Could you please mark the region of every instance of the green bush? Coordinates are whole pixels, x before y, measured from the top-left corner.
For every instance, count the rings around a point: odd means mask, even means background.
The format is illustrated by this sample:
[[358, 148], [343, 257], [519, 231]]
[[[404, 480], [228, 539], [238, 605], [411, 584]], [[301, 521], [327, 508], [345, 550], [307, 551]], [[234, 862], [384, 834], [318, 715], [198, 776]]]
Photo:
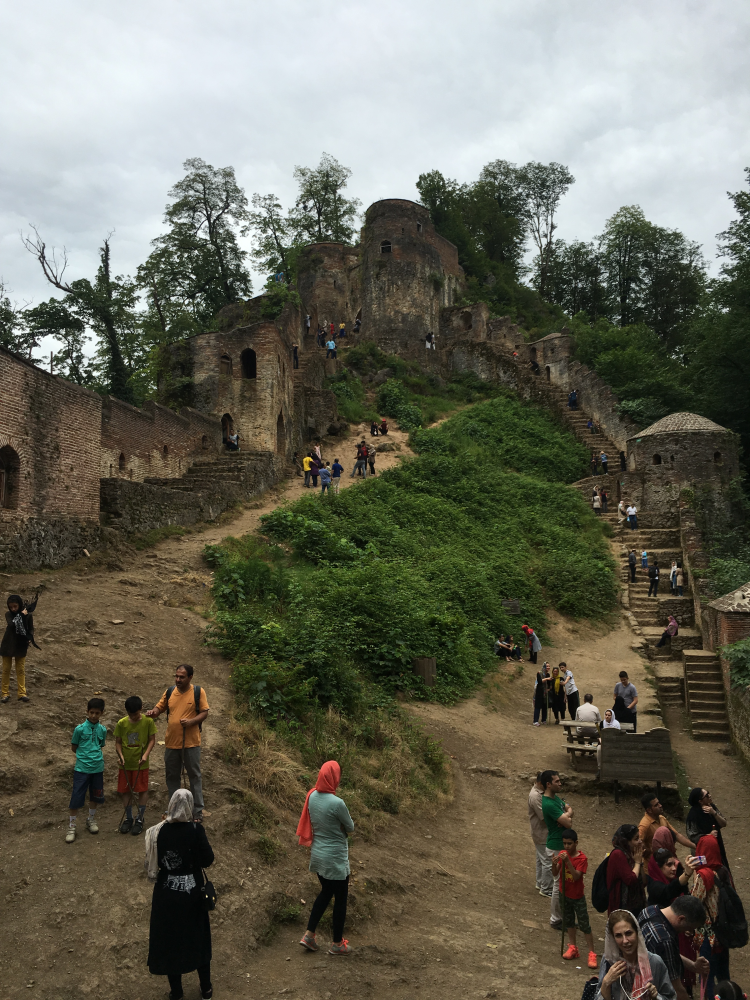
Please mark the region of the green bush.
[[422, 414], [420, 409], [410, 401], [408, 392], [403, 382], [397, 379], [390, 378], [382, 385], [378, 393], [377, 402], [379, 411], [397, 420], [401, 429], [407, 431], [413, 430], [421, 426], [422, 420]]
[[720, 648], [720, 654], [730, 663], [730, 678], [732, 687], [743, 688], [750, 686], [750, 639], [744, 639], [737, 642]]

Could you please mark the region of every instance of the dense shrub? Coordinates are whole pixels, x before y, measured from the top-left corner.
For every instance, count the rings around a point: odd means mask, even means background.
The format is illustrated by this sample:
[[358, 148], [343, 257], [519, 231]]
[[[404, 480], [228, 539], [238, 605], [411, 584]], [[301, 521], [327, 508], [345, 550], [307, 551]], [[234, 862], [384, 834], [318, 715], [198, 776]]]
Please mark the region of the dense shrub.
[[[222, 651], [235, 660], [236, 686], [248, 703], [268, 719], [301, 720], [312, 702], [355, 715], [381, 696], [400, 690], [449, 702], [469, 693], [493, 664], [492, 643], [499, 632], [518, 632], [521, 622], [503, 608], [503, 599], [520, 598], [523, 617], [544, 634], [544, 608], [551, 604], [570, 616], [600, 616], [611, 610], [617, 586], [604, 534], [578, 493], [562, 485], [585, 470], [586, 451], [541, 412], [504, 397], [476, 405], [433, 430], [416, 432], [413, 441], [421, 456], [336, 496], [311, 494], [262, 518], [262, 529], [272, 541], [265, 551], [257, 539], [231, 540], [206, 552], [215, 569], [214, 593], [219, 608], [213, 634]], [[419, 656], [436, 656], [438, 664], [437, 686], [429, 693], [411, 669], [412, 659]], [[535, 478], [507, 468], [534, 471]]]

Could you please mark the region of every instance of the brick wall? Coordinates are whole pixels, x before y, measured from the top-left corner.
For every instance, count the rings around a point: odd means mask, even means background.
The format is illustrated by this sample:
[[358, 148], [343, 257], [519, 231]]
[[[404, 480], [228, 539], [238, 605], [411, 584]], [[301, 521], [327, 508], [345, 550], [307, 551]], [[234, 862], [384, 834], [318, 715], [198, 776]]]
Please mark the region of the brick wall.
[[337, 330], [341, 322], [347, 323], [347, 334], [351, 335], [354, 321], [361, 309], [361, 262], [358, 248], [336, 243], [321, 243], [305, 248], [298, 261], [298, 279], [297, 286], [302, 302], [299, 327], [302, 334], [304, 316], [309, 313], [311, 317], [311, 337], [313, 345], [318, 323], [323, 324], [328, 334], [328, 324], [333, 321]]
[[100, 474], [102, 478], [112, 477], [140, 481], [150, 477], [175, 478], [184, 475], [193, 459], [218, 455], [221, 448], [221, 424], [217, 418], [186, 407], [178, 413], [166, 407], [149, 401], [140, 409], [109, 396], [103, 399], [101, 427], [101, 453]]
[[18, 455], [18, 470], [12, 477], [10, 503], [19, 514], [40, 517], [45, 515], [78, 517], [84, 519], [98, 519], [98, 492], [101, 414], [101, 398], [96, 394], [48, 373], [0, 348], [0, 448], [9, 447]]

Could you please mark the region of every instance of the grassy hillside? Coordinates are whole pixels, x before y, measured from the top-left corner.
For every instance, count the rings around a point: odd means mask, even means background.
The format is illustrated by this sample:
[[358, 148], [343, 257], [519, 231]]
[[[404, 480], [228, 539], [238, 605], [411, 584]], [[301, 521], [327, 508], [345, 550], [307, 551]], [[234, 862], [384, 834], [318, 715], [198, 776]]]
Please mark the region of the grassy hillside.
[[[436, 429], [414, 433], [414, 444], [420, 456], [336, 496], [309, 495], [262, 518], [266, 539], [250, 536], [207, 547], [206, 558], [215, 570], [215, 641], [234, 662], [234, 681], [241, 702], [285, 737], [310, 766], [332, 749], [329, 738], [335, 716], [340, 750], [350, 755], [350, 773], [369, 755], [377, 772], [385, 759], [409, 776], [404, 785], [434, 792], [445, 780], [434, 747], [408, 723], [393, 699], [397, 692], [449, 702], [469, 694], [496, 663], [491, 647], [499, 632], [518, 632], [523, 620], [531, 623], [542, 635], [548, 605], [572, 616], [597, 617], [612, 609], [616, 590], [613, 567], [601, 528], [579, 495], [565, 486], [585, 469], [585, 449], [543, 413], [504, 395], [462, 412]], [[437, 686], [429, 691], [412, 672], [411, 661], [416, 655], [437, 657]], [[501, 604], [507, 598], [520, 598], [523, 617], [510, 616]]]

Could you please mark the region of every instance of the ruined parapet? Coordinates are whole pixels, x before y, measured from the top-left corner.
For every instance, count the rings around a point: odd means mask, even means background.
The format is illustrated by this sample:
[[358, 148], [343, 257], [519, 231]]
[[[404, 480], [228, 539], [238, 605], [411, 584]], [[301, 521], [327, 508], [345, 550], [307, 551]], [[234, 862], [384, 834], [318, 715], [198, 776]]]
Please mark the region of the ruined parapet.
[[362, 335], [386, 351], [403, 354], [422, 344], [429, 332], [439, 333], [441, 308], [453, 305], [463, 285], [463, 269], [459, 266], [457, 248], [437, 233], [426, 208], [411, 201], [394, 199], [375, 202], [367, 211], [362, 232]]
[[310, 335], [314, 337], [319, 323], [328, 331], [328, 325], [333, 322], [337, 332], [341, 322], [345, 322], [348, 336], [352, 333], [353, 322], [361, 312], [361, 258], [359, 248], [339, 243], [318, 243], [305, 248], [299, 255], [297, 287], [302, 303], [302, 318], [309, 313], [311, 320]]

